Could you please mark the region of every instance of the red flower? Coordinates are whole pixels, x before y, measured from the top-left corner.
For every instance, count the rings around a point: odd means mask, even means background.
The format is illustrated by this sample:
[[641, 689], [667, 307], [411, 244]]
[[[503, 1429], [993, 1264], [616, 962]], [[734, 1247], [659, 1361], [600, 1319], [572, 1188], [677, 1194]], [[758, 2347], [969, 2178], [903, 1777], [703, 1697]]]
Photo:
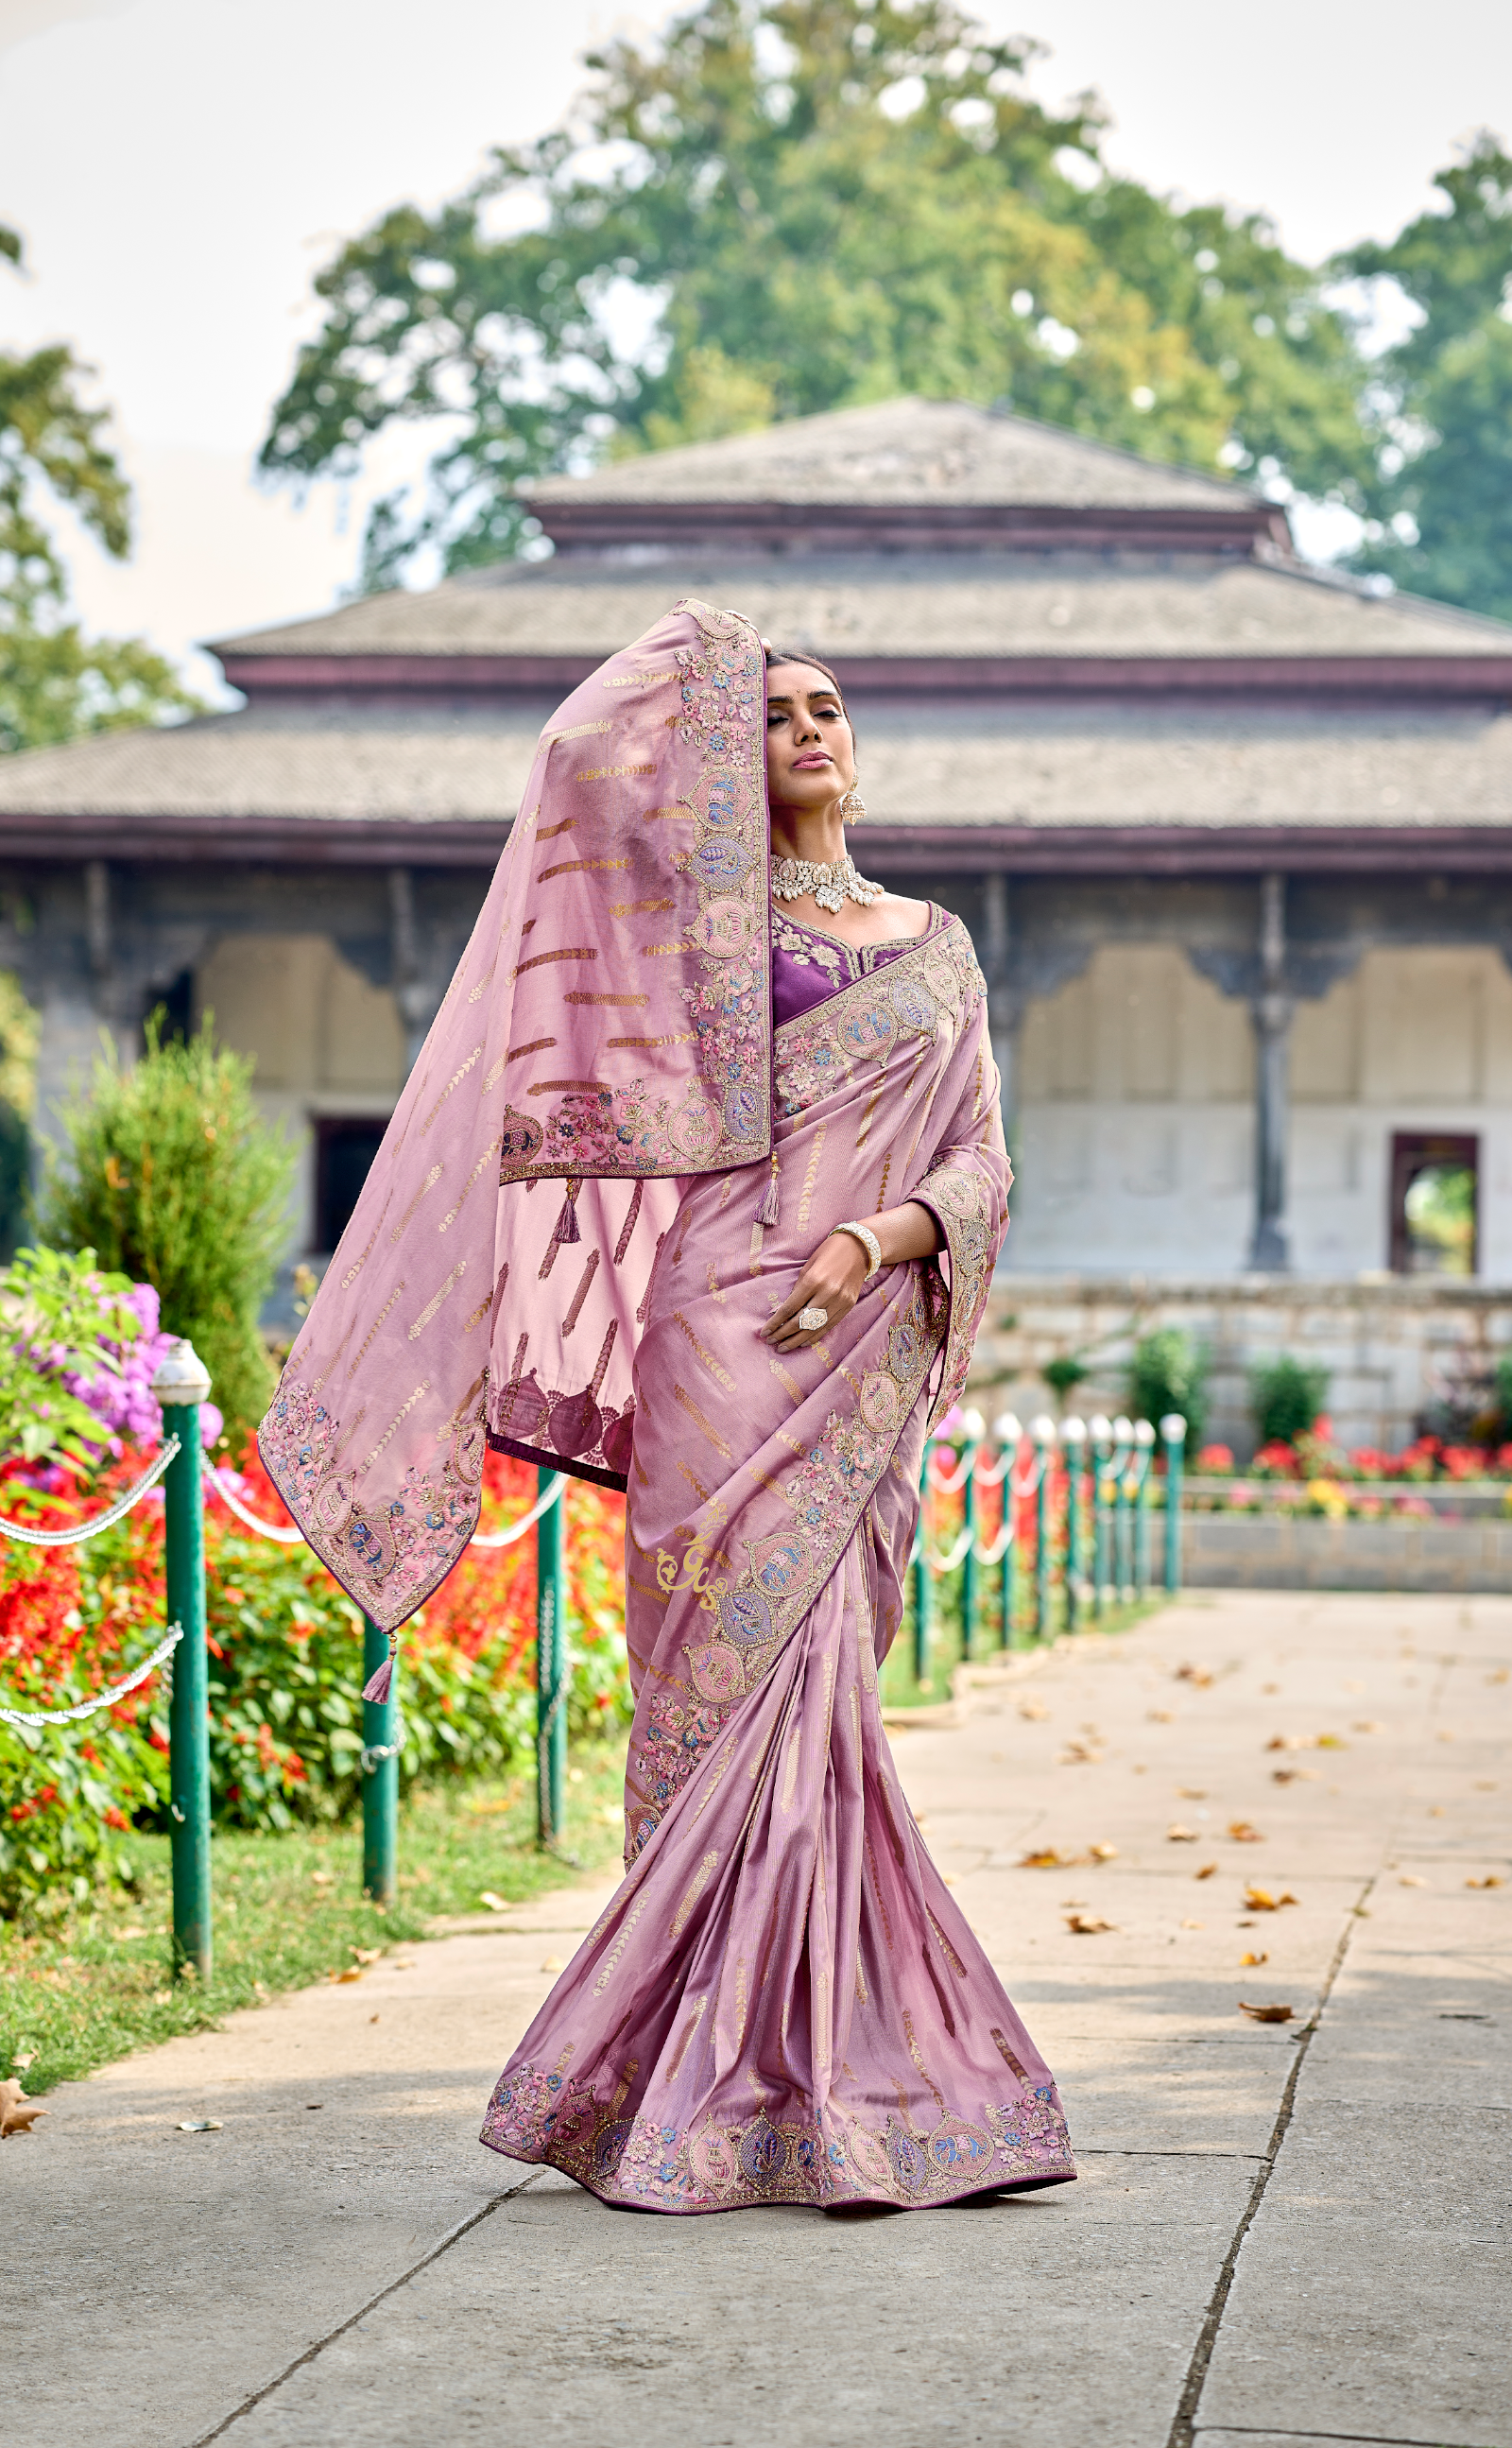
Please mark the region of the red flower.
[[105, 1825], [122, 1831], [129, 1831], [130, 1823], [125, 1814], [115, 1806], [109, 1806], [103, 1814]]

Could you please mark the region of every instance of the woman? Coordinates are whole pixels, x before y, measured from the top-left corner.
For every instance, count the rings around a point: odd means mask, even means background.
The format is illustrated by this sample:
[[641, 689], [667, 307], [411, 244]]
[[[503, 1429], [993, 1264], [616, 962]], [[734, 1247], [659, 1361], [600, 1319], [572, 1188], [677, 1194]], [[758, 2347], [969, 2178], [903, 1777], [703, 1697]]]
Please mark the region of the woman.
[[[481, 1441], [627, 1487], [627, 1640], [637, 1705], [627, 1758], [625, 1880], [528, 2031], [490, 2099], [482, 2139], [511, 2157], [551, 2162], [611, 2203], [682, 2213], [770, 2203], [922, 2205], [1075, 2175], [1054, 2084], [918, 1837], [882, 1732], [876, 1672], [901, 1622], [926, 1427], [959, 1393], [1005, 1227], [1008, 1178], [980, 973], [959, 921], [863, 882], [844, 851], [843, 814], [856, 812], [854, 743], [841, 695], [824, 665], [764, 648], [741, 619], [688, 602], [578, 690], [550, 724], [499, 879], [262, 1430], [265, 1459], [311, 1538], [375, 1619], [396, 1629], [471, 1536]], [[486, 1234], [475, 1191], [497, 1161], [501, 1190]]]

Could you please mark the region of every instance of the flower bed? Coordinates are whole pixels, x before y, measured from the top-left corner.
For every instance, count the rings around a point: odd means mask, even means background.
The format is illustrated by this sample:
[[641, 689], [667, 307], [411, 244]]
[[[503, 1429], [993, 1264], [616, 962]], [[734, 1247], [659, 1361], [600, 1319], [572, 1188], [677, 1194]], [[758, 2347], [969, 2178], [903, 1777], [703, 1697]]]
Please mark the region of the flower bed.
[[1275, 1441], [1260, 1447], [1246, 1471], [1237, 1473], [1231, 1449], [1211, 1444], [1199, 1450], [1186, 1493], [1194, 1510], [1289, 1514], [1331, 1519], [1438, 1519], [1458, 1509], [1512, 1511], [1512, 1444], [1495, 1446], [1457, 1444], [1425, 1434], [1396, 1455], [1363, 1446], [1347, 1452], [1334, 1444], [1330, 1421], [1323, 1416], [1312, 1430], [1290, 1443]]
[[[360, 1793], [362, 1624], [358, 1610], [308, 1550], [261, 1540], [209, 1494], [206, 1525], [213, 1809], [220, 1823], [263, 1830], [346, 1816]], [[52, 1887], [82, 1896], [98, 1875], [131, 1876], [131, 1829], [160, 1824], [166, 1803], [167, 1718], [161, 1675], [84, 1726], [0, 1729], [0, 1910], [12, 1911]], [[405, 1632], [399, 1691], [407, 1742], [399, 1764], [404, 1784], [495, 1774], [534, 1743], [534, 1538], [501, 1550], [473, 1549]], [[0, 1560], [0, 1693], [10, 1707], [67, 1707], [117, 1680], [156, 1643], [164, 1622], [162, 1491], [154, 1489], [123, 1522], [76, 1548], [42, 1552], [6, 1542]], [[623, 1500], [575, 1481], [566, 1492], [567, 1611], [572, 1661], [567, 1717], [574, 1735], [613, 1730], [630, 1713], [622, 1609]], [[13, 1462], [0, 1477], [0, 1512], [41, 1527], [62, 1527], [102, 1512], [151, 1460], [139, 1447], [96, 1471]], [[484, 1528], [500, 1528], [527, 1509], [537, 1491], [535, 1471], [511, 1459], [490, 1455], [485, 1473]], [[250, 1510], [281, 1525], [289, 1516], [257, 1463], [235, 1484]]]

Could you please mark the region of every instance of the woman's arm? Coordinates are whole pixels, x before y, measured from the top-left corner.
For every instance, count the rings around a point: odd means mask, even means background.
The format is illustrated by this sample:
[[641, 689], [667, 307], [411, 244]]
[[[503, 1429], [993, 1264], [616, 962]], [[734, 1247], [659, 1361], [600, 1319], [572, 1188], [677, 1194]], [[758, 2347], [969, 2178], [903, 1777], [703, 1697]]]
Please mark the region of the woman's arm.
[[[827, 1311], [825, 1332], [835, 1327], [857, 1303], [868, 1266], [867, 1253], [853, 1234], [836, 1231], [826, 1236], [801, 1273], [792, 1292], [759, 1333], [775, 1348], [785, 1351], [811, 1348], [819, 1334], [801, 1330], [794, 1325], [799, 1311], [810, 1305]], [[916, 1201], [911, 1201], [861, 1219], [879, 1242], [884, 1268], [937, 1253], [945, 1238], [932, 1212]]]

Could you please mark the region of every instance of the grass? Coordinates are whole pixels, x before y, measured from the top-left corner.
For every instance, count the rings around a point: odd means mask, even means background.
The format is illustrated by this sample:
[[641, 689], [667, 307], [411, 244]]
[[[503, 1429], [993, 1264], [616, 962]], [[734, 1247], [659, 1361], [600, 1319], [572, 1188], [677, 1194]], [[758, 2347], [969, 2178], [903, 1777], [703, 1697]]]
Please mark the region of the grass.
[[485, 1888], [512, 1902], [526, 1900], [616, 1859], [622, 1844], [623, 1742], [577, 1748], [569, 1770], [565, 1859], [536, 1849], [533, 1769], [498, 1783], [415, 1794], [400, 1810], [398, 1901], [386, 1910], [361, 1898], [361, 1828], [310, 1828], [280, 1836], [218, 1832], [213, 1841], [216, 1969], [208, 1987], [170, 1979], [168, 1946], [171, 1902], [168, 1839], [140, 1836], [132, 1845], [138, 1874], [132, 1889], [104, 1892], [32, 1927], [0, 1923], [0, 2079], [26, 2055], [25, 2088], [31, 2097], [143, 2047], [217, 2024], [225, 2014], [352, 1967], [357, 1948], [384, 1948], [423, 1938], [438, 1917], [480, 1912]]

